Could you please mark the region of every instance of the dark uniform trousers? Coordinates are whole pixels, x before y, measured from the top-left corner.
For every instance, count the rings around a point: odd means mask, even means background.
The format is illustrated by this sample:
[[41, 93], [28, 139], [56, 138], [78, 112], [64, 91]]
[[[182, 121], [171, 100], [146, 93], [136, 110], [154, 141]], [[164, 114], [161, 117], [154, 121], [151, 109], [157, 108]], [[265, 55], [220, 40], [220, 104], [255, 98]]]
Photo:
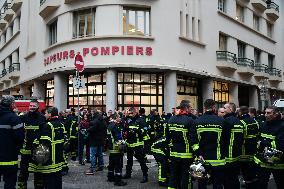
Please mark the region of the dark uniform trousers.
[[135, 157], [138, 161], [140, 164], [143, 175], [144, 176], [148, 176], [147, 171], [148, 173], [148, 167], [146, 166], [146, 162], [145, 155], [143, 151], [143, 147], [139, 148], [127, 148], [127, 160], [126, 173], [130, 175], [131, 175], [133, 163], [133, 157]]
[[43, 178], [43, 182], [39, 185], [34, 188], [37, 189], [62, 189], [62, 177], [61, 172], [54, 172], [56, 173], [42, 174], [38, 175], [42, 178]]
[[155, 158], [158, 164], [158, 170], [159, 176], [158, 174], [159, 179], [158, 177], [158, 182], [161, 184], [168, 183], [168, 179], [169, 167], [170, 167], [169, 165], [168, 158], [166, 156], [158, 155], [154, 155]]
[[83, 154], [85, 144], [86, 146], [86, 157], [87, 161], [90, 161], [90, 148], [89, 144], [88, 139], [85, 139], [83, 133], [82, 135], [79, 131], [78, 144], [78, 149], [79, 163], [82, 163], [83, 161]]
[[240, 167], [239, 162], [235, 162], [231, 163], [227, 163], [225, 166], [224, 189], [238, 189], [240, 188], [240, 184], [238, 176], [239, 176], [240, 172]]
[[15, 189], [16, 184], [17, 180], [17, 173], [18, 169], [17, 166], [0, 166], [0, 178], [1, 178], [3, 174], [3, 181], [5, 182], [4, 187], [4, 189]]
[[110, 154], [109, 158], [108, 173], [108, 178], [109, 180], [113, 180], [115, 175], [120, 175], [122, 174], [123, 162], [123, 155], [122, 153], [118, 153], [116, 154]]
[[251, 162], [240, 162], [240, 165], [243, 178], [244, 178], [246, 189], [256, 189], [257, 187], [258, 180], [257, 175], [258, 170], [257, 166], [254, 162], [250, 161]]
[[170, 177], [168, 187], [170, 189], [180, 188], [181, 189], [189, 189], [193, 188], [192, 185], [191, 178], [189, 175], [189, 166], [191, 165], [192, 161], [192, 159], [170, 157], [171, 161], [170, 172]]
[[273, 177], [275, 181], [277, 189], [283, 189], [284, 185], [284, 171], [283, 169], [275, 170], [277, 169], [260, 168], [259, 169], [259, 177], [258, 188], [261, 189], [266, 189], [268, 188], [268, 184], [271, 173], [273, 174]]
[[[215, 166], [217, 167], [213, 167], [209, 170], [211, 171], [210, 173], [211, 177], [210, 180], [213, 185], [213, 189], [223, 189], [224, 179], [224, 166]], [[198, 183], [198, 189], [206, 189], [207, 187], [208, 182], [204, 180], [199, 180]]]

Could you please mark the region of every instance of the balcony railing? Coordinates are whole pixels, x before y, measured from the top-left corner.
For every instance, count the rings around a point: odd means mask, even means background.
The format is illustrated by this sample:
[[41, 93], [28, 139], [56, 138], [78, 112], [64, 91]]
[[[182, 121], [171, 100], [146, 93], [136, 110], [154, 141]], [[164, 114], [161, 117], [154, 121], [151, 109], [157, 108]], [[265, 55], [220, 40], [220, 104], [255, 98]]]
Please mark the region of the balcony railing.
[[9, 73], [11, 73], [15, 71], [20, 71], [20, 63], [13, 63], [13, 64], [9, 66], [9, 71], [8, 69]]
[[269, 75], [274, 76], [282, 77], [281, 76], [281, 70], [274, 68], [268, 68], [268, 71]]
[[46, 0], [40, 0], [40, 6], [44, 4]]
[[226, 51], [216, 51], [217, 59], [219, 61], [227, 61], [231, 62], [236, 63], [237, 57], [236, 59], [236, 54]]
[[2, 73], [2, 77], [3, 77], [7, 75], [7, 70], [5, 68], [3, 69], [1, 75]]
[[272, 2], [268, 3], [267, 4], [267, 9], [273, 9], [279, 13], [279, 7], [276, 3]]
[[255, 71], [259, 72], [268, 73], [268, 66], [263, 64], [256, 64], [254, 65]]
[[7, 1], [5, 1], [5, 3], [3, 5], [4, 12], [5, 12], [9, 9], [11, 8], [11, 3]]
[[254, 61], [250, 59], [246, 58], [238, 58], [238, 60], [237, 65], [251, 68], [253, 69], [254, 67]]

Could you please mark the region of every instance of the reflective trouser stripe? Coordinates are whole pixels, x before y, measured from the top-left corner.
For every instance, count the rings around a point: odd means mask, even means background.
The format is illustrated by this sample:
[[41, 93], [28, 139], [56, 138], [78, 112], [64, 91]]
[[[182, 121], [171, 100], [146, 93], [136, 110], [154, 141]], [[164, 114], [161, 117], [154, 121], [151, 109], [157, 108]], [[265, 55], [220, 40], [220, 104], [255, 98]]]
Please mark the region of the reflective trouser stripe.
[[192, 180], [191, 176], [189, 176], [188, 189], [192, 189], [193, 188], [192, 184]]
[[11, 161], [9, 162], [0, 162], [0, 166], [6, 166], [17, 165], [18, 163], [18, 161]]

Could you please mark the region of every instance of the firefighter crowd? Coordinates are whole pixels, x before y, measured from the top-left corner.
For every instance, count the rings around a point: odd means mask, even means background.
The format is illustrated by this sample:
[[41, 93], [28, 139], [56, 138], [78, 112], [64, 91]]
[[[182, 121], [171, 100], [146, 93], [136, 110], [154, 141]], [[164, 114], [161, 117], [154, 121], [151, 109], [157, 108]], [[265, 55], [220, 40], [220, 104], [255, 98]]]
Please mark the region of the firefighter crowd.
[[[174, 107], [170, 113], [159, 115], [158, 110], [152, 110], [150, 115], [145, 116], [145, 109], [133, 107], [123, 111], [110, 110], [107, 114], [96, 110], [81, 110], [69, 109], [60, 113], [55, 106], [39, 112], [39, 102], [35, 99], [30, 100], [29, 111], [18, 115], [14, 111], [16, 107], [14, 96], [4, 95], [0, 102], [0, 178], [4, 183], [4, 189], [26, 189], [30, 173], [34, 174], [34, 189], [62, 189], [62, 177], [68, 173], [68, 162], [78, 160], [80, 165], [90, 162], [90, 167], [85, 171], [85, 175], [94, 175], [95, 172], [104, 170], [104, 153], [109, 154], [109, 161], [106, 178], [108, 182], [113, 182], [115, 186], [127, 186], [126, 180], [131, 179], [134, 156], [140, 165], [143, 176], [140, 184], [148, 182], [148, 155], [153, 155], [158, 165], [158, 182], [161, 187], [187, 189], [193, 188], [193, 182], [200, 189], [213, 185], [213, 189], [239, 189], [241, 185], [248, 189], [267, 189], [272, 173], [277, 189], [284, 189], [284, 121], [280, 109], [274, 106], [266, 107], [265, 112], [257, 112], [255, 108], [244, 106], [237, 107], [233, 102], [228, 102], [223, 107], [218, 109], [213, 99], [206, 99], [203, 104], [203, 113], [197, 113], [188, 100], [182, 100], [178, 107]], [[127, 159], [125, 171], [123, 171], [123, 160], [125, 152]]]

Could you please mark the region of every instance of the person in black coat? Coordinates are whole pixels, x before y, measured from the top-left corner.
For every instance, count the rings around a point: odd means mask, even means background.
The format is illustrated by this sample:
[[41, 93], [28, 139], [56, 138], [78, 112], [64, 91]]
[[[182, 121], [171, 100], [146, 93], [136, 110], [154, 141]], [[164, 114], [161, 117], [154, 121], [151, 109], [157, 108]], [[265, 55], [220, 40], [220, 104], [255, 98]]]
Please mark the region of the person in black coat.
[[18, 161], [18, 157], [21, 148], [24, 142], [25, 135], [24, 130], [23, 123], [20, 118], [12, 111], [15, 107], [15, 97], [8, 95], [2, 97], [0, 104], [0, 179], [3, 174], [4, 186], [5, 189], [11, 189], [15, 187], [17, 180]]
[[[90, 134], [89, 136], [90, 140], [90, 153], [91, 165], [90, 169], [86, 171], [86, 174], [89, 175], [93, 175], [94, 170], [98, 171], [102, 171], [104, 166], [103, 153], [103, 149], [105, 141], [107, 134], [107, 127], [106, 123], [103, 118], [102, 115], [98, 115], [94, 120], [90, 122], [90, 127], [88, 130]], [[98, 166], [97, 164], [97, 157], [98, 158]], [[98, 167], [96, 170], [97, 165]]]

